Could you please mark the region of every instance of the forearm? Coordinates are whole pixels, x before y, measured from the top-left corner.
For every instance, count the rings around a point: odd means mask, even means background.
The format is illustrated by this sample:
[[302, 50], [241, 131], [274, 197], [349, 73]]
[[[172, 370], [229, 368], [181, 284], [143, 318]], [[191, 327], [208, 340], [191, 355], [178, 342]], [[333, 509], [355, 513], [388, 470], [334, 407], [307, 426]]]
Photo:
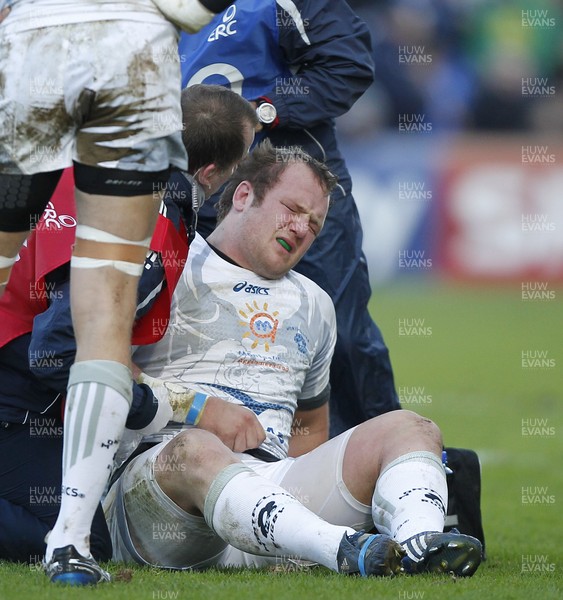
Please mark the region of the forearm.
[[189, 388], [157, 379], [142, 373], [137, 376], [137, 381], [147, 384], [159, 399], [159, 402], [168, 402], [171, 407], [172, 415], [170, 420], [195, 426], [215, 434], [227, 447], [236, 452], [243, 452], [249, 449], [256, 448], [264, 441], [265, 437], [264, 429], [254, 413], [245, 407], [240, 405], [228, 402], [220, 398], [199, 393]]

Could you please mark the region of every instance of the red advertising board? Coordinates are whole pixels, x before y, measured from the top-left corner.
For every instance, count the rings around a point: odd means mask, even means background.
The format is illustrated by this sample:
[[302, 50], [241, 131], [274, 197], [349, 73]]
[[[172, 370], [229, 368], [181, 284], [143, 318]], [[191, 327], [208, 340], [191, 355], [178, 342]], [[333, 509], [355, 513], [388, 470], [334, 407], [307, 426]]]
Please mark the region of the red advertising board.
[[442, 171], [438, 216], [440, 223], [439, 249], [440, 263], [445, 275], [458, 279], [485, 280], [530, 280], [563, 281], [563, 144], [554, 140], [540, 140], [513, 136], [461, 138], [448, 155]]

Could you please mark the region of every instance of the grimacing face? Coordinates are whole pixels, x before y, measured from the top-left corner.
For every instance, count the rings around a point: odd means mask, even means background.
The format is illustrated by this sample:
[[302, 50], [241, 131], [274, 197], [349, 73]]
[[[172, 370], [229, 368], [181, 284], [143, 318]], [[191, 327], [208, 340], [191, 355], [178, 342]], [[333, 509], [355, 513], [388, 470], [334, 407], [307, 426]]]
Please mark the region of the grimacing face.
[[250, 183], [242, 182], [235, 192], [235, 201], [239, 188], [244, 198], [238, 202], [244, 205], [238, 217], [238, 233], [237, 256], [230, 256], [239, 264], [266, 278], [273, 279], [280, 278], [296, 265], [319, 234], [324, 224], [329, 204], [329, 196], [322, 187], [309, 167], [304, 163], [292, 163], [284, 171], [277, 182], [265, 195], [260, 205], [254, 202], [254, 193]]

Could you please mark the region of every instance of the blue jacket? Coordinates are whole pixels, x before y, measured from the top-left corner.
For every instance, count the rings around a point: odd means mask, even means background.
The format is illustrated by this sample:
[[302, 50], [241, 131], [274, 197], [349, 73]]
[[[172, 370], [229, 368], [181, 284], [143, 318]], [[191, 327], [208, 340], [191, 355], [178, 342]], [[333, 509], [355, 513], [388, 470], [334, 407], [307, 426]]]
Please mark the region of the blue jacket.
[[337, 145], [334, 119], [348, 111], [374, 80], [374, 69], [370, 35], [366, 25], [343, 0], [239, 0], [195, 35], [182, 34], [179, 44], [183, 86], [196, 83], [227, 85], [250, 100], [264, 96], [270, 99], [277, 109], [279, 125], [267, 134], [273, 144], [281, 146], [301, 146], [314, 157], [327, 163], [331, 171], [339, 177], [340, 191], [348, 195], [351, 191], [350, 177]]

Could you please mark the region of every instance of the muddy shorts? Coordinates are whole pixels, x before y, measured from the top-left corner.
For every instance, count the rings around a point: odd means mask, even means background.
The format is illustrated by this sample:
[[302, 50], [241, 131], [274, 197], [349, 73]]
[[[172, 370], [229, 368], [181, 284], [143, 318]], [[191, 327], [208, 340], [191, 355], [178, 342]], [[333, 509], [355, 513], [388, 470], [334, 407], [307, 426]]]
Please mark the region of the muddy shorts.
[[163, 171], [171, 165], [187, 168], [187, 156], [181, 140], [182, 120], [180, 101], [181, 84], [177, 45], [177, 29], [166, 21], [148, 23], [123, 20], [94, 21], [21, 30], [7, 19], [0, 27], [0, 174], [31, 174], [56, 170], [71, 166], [73, 160], [91, 166], [150, 172]]
[[[226, 543], [207, 525], [204, 518], [189, 514], [176, 505], [163, 491], [156, 480], [155, 461], [168, 442], [165, 441], [137, 456], [128, 466], [110, 490], [103, 504], [113, 544], [114, 560], [179, 569], [202, 569], [210, 567], [243, 566], [254, 568], [280, 564], [288, 560], [287, 554], [278, 556], [258, 556], [244, 552]], [[265, 462], [245, 454], [237, 454], [243, 463], [262, 476], [284, 488], [312, 511], [330, 523], [361, 529], [372, 527], [371, 507], [361, 503], [353, 497], [342, 480], [342, 462], [347, 443], [353, 430], [349, 430], [299, 458], [288, 458], [275, 462]], [[167, 461], [159, 468], [176, 471], [180, 478], [186, 466], [173, 461]]]

